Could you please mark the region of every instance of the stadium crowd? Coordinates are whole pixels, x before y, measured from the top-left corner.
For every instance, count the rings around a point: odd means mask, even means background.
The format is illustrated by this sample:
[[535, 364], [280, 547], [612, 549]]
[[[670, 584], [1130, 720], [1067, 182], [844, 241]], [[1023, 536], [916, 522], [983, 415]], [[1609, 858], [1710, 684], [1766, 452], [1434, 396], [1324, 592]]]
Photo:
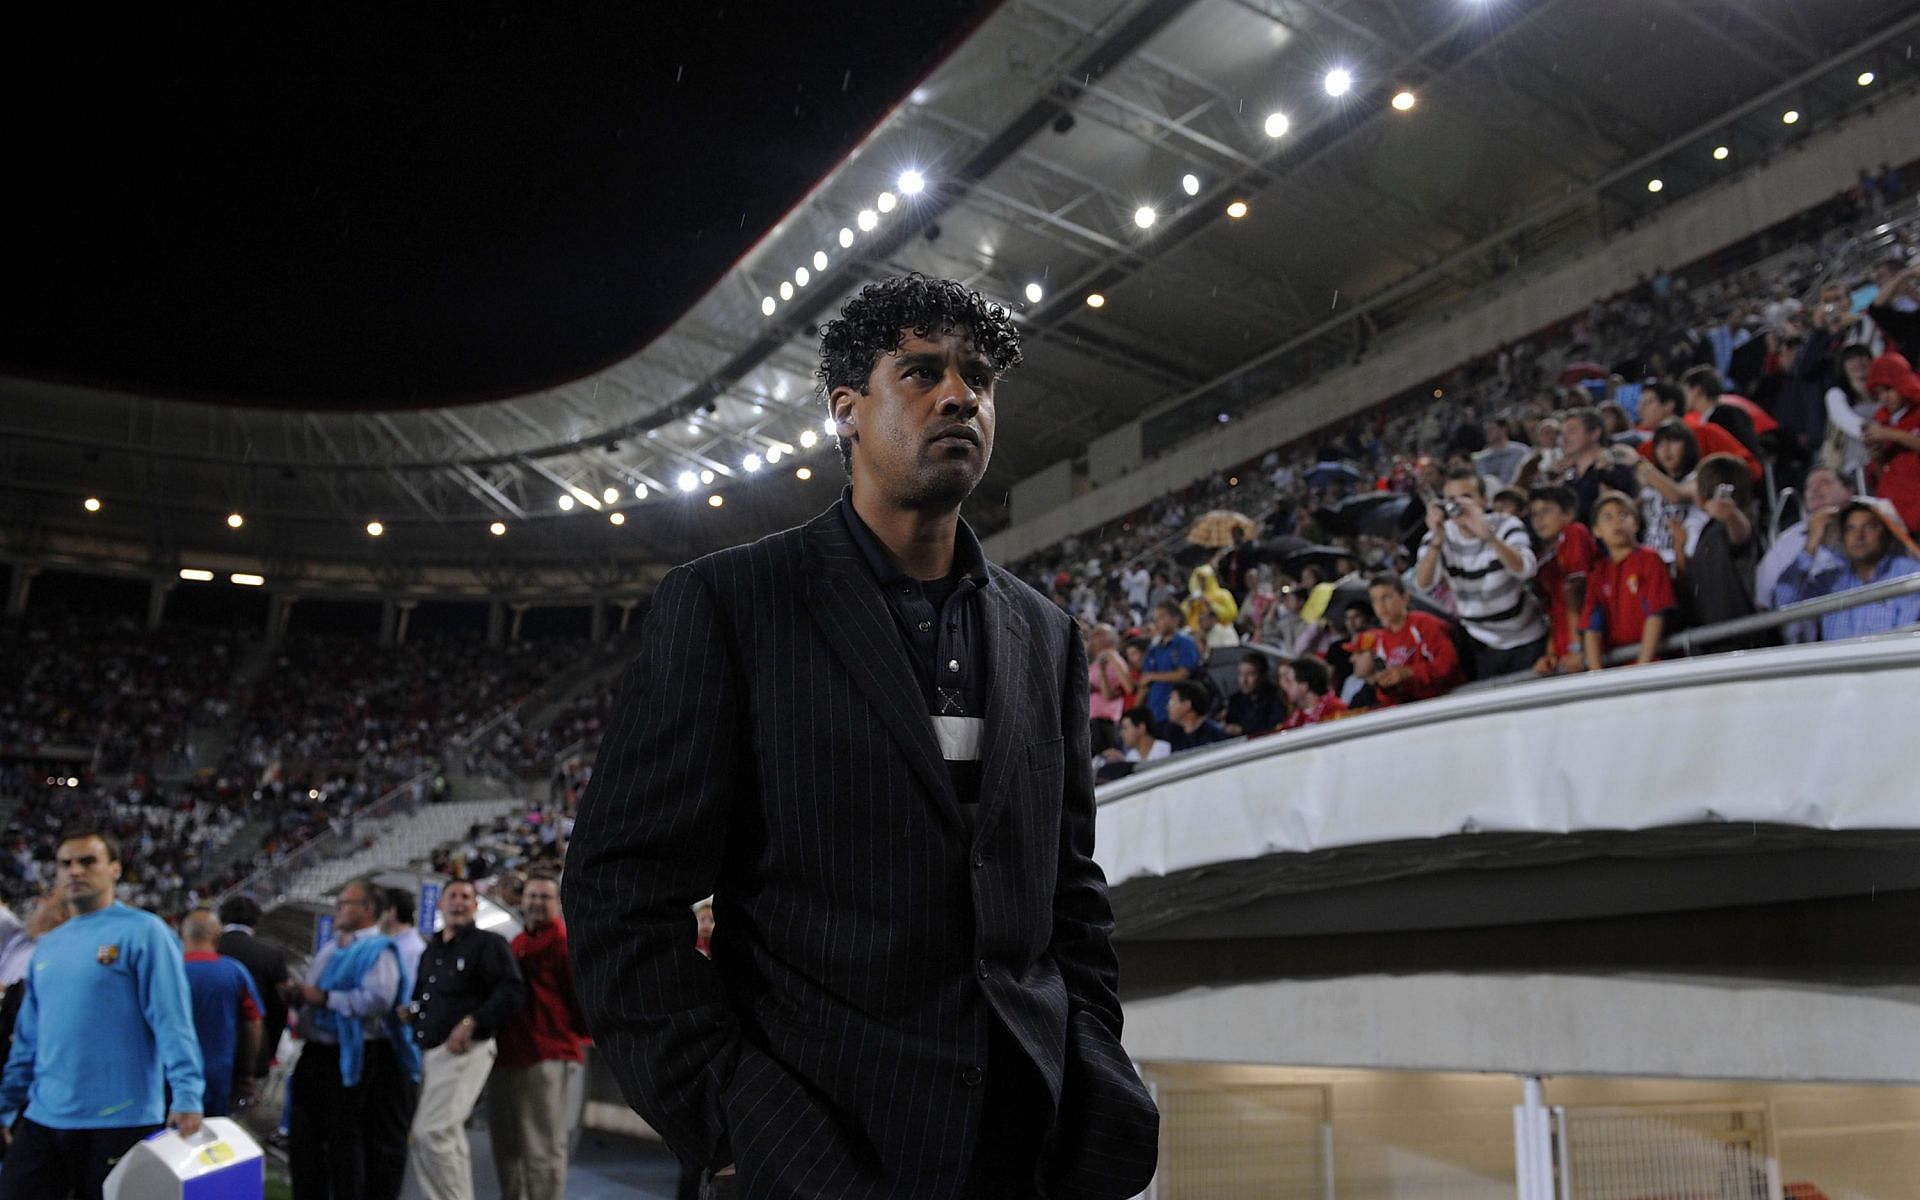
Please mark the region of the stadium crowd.
[[[1087, 640], [1095, 749], [1102, 778], [1231, 736], [1276, 731], [1444, 694], [1467, 681], [1568, 673], [1657, 658], [1666, 635], [1920, 571], [1920, 383], [1905, 352], [1920, 353], [1920, 266], [1911, 261], [1916, 227], [1899, 173], [1883, 171], [1825, 208], [1809, 240], [1746, 271], [1662, 271], [1567, 322], [1459, 368], [1416, 398], [1403, 397], [1298, 445], [1273, 449], [1013, 568], [1080, 621]], [[1715, 645], [1714, 649], [1857, 636], [1920, 622], [1920, 599], [1905, 595]]]

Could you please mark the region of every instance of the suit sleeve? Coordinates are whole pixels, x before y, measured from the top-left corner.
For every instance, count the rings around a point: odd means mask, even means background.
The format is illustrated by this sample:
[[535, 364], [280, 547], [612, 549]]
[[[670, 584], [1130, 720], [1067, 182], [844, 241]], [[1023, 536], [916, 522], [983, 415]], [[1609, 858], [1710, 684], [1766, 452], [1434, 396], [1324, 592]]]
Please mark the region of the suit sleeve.
[[1061, 722], [1065, 743], [1065, 777], [1050, 951], [1061, 972], [1068, 995], [1070, 1013], [1091, 1012], [1118, 1039], [1123, 1023], [1117, 995], [1117, 960], [1111, 945], [1114, 923], [1106, 880], [1094, 858], [1095, 822], [1094, 782], [1091, 761], [1088, 691], [1084, 685], [1088, 665], [1084, 647], [1069, 618]]
[[579, 812], [564, 874], [564, 905], [578, 990], [588, 1027], [629, 1102], [685, 1163], [719, 1166], [729, 1157], [721, 1098], [738, 1056], [740, 1033], [715, 967], [697, 951], [693, 904], [715, 891], [739, 762], [746, 754], [736, 723], [742, 700], [722, 616], [703, 579], [685, 566], [669, 574], [658, 587]]

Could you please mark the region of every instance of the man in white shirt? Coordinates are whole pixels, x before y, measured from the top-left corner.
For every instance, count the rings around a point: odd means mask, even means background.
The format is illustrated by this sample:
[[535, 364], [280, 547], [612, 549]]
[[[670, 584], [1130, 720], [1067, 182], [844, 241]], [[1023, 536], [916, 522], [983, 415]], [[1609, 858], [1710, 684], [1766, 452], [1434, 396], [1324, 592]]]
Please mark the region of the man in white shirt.
[[[1809, 524], [1808, 515], [1827, 510], [1838, 510], [1854, 499], [1854, 493], [1839, 472], [1829, 467], [1816, 467], [1808, 473], [1804, 488], [1804, 515], [1799, 522], [1780, 531], [1772, 547], [1756, 566], [1754, 599], [1760, 608], [1773, 608], [1775, 587], [1781, 576], [1805, 548]], [[1818, 622], [1810, 620], [1793, 623], [1781, 629], [1782, 639], [1791, 644], [1820, 641]]]
[[1487, 679], [1529, 670], [1545, 651], [1548, 631], [1544, 616], [1528, 585], [1538, 566], [1527, 525], [1516, 517], [1488, 510], [1481, 478], [1473, 467], [1461, 466], [1448, 471], [1441, 501], [1428, 505], [1426, 533], [1415, 569], [1418, 590], [1430, 593], [1443, 579], [1450, 585], [1459, 619], [1470, 637], [1473, 679]]
[[412, 893], [400, 888], [388, 888], [381, 891], [383, 907], [378, 923], [379, 932], [393, 940], [395, 947], [407, 969], [409, 979], [417, 978], [418, 966], [426, 944], [415, 924], [415, 901]]
[[1156, 761], [1171, 756], [1172, 744], [1153, 735], [1154, 721], [1151, 711], [1144, 706], [1137, 706], [1124, 712], [1119, 723], [1120, 737], [1125, 750], [1108, 750], [1104, 752], [1105, 761], [1135, 763]]

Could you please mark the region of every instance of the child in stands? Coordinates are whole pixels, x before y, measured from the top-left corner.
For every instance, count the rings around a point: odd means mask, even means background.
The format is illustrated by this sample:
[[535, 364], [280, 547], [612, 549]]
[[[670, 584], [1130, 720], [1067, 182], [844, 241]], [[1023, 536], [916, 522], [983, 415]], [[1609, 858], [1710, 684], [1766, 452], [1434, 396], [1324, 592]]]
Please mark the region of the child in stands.
[[1639, 544], [1639, 520], [1635, 501], [1620, 493], [1606, 492], [1596, 500], [1593, 511], [1594, 530], [1608, 554], [1589, 573], [1581, 622], [1588, 670], [1601, 670], [1608, 652], [1621, 647], [1638, 646], [1636, 665], [1655, 661], [1668, 616], [1677, 603], [1668, 566], [1658, 554]]
[[1535, 580], [1545, 602], [1549, 621], [1548, 652], [1533, 666], [1536, 673], [1544, 675], [1585, 669], [1580, 619], [1583, 612], [1589, 572], [1603, 555], [1589, 527], [1576, 519], [1576, 498], [1570, 489], [1558, 484], [1534, 489], [1530, 503], [1531, 524], [1542, 545]]

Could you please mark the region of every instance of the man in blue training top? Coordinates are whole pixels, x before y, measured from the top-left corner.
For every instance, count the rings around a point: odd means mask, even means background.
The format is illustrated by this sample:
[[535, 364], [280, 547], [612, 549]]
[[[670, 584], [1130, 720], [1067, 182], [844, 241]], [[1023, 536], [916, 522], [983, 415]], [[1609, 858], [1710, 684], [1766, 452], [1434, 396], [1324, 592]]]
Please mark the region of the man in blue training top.
[[1153, 616], [1154, 641], [1145, 653], [1140, 681], [1150, 684], [1147, 704], [1156, 722], [1163, 724], [1169, 720], [1168, 704], [1174, 683], [1190, 679], [1202, 661], [1197, 642], [1182, 629], [1183, 617], [1179, 606], [1170, 600], [1156, 606]]
[[[256, 1058], [262, 1035], [263, 1005], [249, 970], [239, 962], [219, 955], [216, 948], [221, 935], [221, 924], [211, 911], [195, 910], [182, 921], [181, 934], [195, 1026], [199, 1042], [205, 1078], [204, 1113], [208, 1116], [228, 1116], [235, 1089], [235, 1060], [251, 1064]], [[248, 1098], [254, 1085], [251, 1070], [241, 1073], [238, 1098]]]
[[[190, 1137], [202, 1124], [203, 1075], [182, 954], [171, 932], [160, 919], [115, 901], [114, 890], [122, 869], [117, 838], [89, 829], [64, 834], [57, 851], [59, 886], [73, 917], [42, 938], [34, 953], [13, 1047], [0, 1082], [0, 1130], [10, 1125], [8, 1155], [0, 1175], [0, 1200], [99, 1200], [106, 1175], [127, 1150], [165, 1122]], [[172, 1096], [172, 1112], [166, 1111], [162, 1077]]]

